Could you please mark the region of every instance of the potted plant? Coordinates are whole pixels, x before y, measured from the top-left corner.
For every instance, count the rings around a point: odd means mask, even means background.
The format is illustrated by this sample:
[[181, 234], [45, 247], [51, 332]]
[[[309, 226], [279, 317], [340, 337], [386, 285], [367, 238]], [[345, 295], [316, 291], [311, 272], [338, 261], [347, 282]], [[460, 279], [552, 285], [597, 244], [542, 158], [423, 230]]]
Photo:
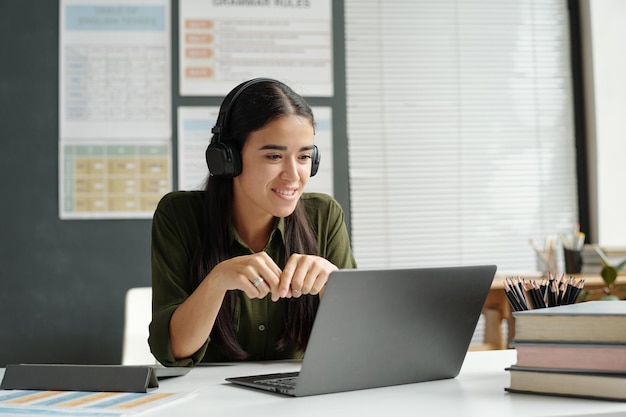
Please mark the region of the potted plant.
[[626, 265], [626, 258], [617, 265], [611, 265], [610, 261], [606, 255], [598, 245], [594, 245], [594, 248], [600, 257], [603, 266], [600, 273], [601, 276], [606, 285], [605, 294], [601, 299], [604, 300], [619, 300], [619, 297], [611, 293], [618, 275], [620, 270]]

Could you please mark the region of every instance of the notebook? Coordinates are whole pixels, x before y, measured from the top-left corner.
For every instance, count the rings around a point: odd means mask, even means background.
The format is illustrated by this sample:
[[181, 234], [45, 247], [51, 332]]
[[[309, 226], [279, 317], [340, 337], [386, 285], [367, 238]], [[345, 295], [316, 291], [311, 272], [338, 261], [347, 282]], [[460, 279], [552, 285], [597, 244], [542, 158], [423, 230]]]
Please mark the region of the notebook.
[[496, 271], [494, 265], [431, 268], [370, 270], [364, 269], [338, 270], [331, 274], [321, 301], [300, 371], [295, 373], [261, 375], [226, 378], [231, 383], [293, 396], [304, 396], [372, 388], [452, 378], [458, 375]]

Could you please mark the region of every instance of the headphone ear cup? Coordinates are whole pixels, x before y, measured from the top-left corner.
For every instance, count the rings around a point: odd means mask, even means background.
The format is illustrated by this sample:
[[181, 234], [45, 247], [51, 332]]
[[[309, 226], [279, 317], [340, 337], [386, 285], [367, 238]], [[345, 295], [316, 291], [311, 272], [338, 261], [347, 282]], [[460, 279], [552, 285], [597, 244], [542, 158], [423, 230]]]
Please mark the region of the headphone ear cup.
[[237, 177], [241, 172], [242, 167], [241, 158], [238, 150], [227, 142], [217, 141], [208, 146], [205, 153], [205, 157], [208, 169], [212, 176], [227, 177]]
[[311, 155], [311, 172], [310, 176], [312, 177], [315, 176], [318, 171], [320, 163], [321, 157], [318, 147], [315, 144]]

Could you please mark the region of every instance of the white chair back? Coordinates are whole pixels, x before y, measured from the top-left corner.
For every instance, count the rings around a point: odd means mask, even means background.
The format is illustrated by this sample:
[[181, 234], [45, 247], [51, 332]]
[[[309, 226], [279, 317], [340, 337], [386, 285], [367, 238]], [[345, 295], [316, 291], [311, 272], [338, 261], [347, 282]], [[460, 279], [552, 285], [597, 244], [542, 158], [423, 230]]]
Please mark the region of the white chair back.
[[158, 363], [150, 351], [147, 339], [149, 334], [148, 326], [151, 320], [152, 310], [152, 291], [151, 287], [137, 287], [128, 289], [125, 298], [125, 315], [122, 354], [122, 365], [144, 365]]

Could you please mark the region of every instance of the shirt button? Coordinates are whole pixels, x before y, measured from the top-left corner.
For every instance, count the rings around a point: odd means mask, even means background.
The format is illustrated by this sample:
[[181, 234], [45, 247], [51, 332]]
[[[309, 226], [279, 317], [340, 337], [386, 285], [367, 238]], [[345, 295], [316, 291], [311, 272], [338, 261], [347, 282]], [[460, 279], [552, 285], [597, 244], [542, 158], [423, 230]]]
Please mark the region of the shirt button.
[[258, 326], [258, 330], [262, 332], [263, 331], [267, 328], [266, 327], [264, 324], [261, 324]]

